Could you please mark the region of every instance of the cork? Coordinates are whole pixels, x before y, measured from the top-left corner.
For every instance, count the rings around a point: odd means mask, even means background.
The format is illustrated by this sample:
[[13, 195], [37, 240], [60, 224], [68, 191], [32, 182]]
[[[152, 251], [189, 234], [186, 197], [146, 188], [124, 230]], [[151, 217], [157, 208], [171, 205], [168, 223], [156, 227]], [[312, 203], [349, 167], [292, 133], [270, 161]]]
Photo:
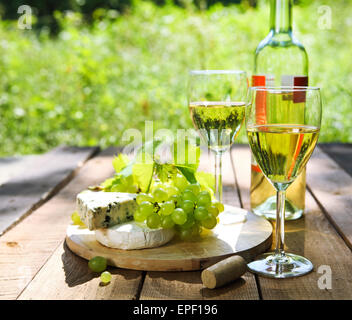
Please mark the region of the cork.
[[201, 278], [204, 286], [210, 289], [218, 288], [235, 280], [242, 276], [247, 270], [247, 265], [245, 260], [240, 256], [232, 256], [225, 259], [213, 265], [202, 271]]

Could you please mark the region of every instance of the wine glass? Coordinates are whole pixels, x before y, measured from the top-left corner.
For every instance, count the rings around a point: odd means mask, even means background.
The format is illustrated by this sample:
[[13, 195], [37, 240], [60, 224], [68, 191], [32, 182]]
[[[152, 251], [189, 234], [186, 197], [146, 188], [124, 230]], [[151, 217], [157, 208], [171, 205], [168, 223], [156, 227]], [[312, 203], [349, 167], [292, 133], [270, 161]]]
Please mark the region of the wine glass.
[[322, 112], [321, 105], [320, 89], [313, 87], [252, 87], [249, 91], [250, 102], [246, 111], [246, 127], [249, 143], [254, 157], [264, 175], [276, 189], [277, 195], [276, 220], [276, 247], [275, 252], [267, 253], [259, 257], [254, 261], [248, 264], [249, 269], [255, 273], [274, 278], [285, 278], [303, 275], [311, 271], [314, 267], [309, 260], [301, 256], [285, 252], [284, 241], [285, 203], [285, 193], [290, 184], [299, 176], [307, 163], [316, 145], [320, 129]]
[[193, 123], [203, 140], [207, 145], [209, 149], [215, 153], [215, 195], [218, 201], [222, 203], [222, 154], [229, 149], [238, 134], [241, 127], [244, 121], [248, 85], [246, 72], [242, 71], [228, 70], [195, 70], [190, 72], [189, 77], [189, 84], [188, 99], [189, 109]]

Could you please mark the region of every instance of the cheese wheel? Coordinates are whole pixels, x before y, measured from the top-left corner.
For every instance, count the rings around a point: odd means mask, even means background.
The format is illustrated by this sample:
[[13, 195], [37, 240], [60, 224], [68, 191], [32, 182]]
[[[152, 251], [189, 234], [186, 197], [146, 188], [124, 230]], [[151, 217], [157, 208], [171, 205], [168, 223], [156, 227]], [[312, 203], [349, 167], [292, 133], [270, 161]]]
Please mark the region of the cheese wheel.
[[103, 228], [95, 230], [96, 240], [107, 247], [128, 250], [150, 248], [161, 246], [167, 243], [174, 237], [175, 233], [173, 229], [149, 229], [144, 223], [140, 223], [133, 221], [107, 228]]

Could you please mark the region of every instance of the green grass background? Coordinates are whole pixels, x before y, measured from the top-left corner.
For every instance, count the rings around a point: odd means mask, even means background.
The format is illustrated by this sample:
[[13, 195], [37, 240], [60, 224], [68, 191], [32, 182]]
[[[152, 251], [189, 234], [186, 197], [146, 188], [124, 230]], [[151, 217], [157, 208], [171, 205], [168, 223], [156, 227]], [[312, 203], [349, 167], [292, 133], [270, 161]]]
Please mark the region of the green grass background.
[[[40, 31], [19, 30], [16, 22], [0, 21], [0, 130], [1, 144], [0, 155], [26, 154], [44, 152], [59, 144], [78, 145], [121, 145], [121, 138], [125, 129], [134, 128], [144, 131], [144, 120], [154, 120], [154, 129], [167, 128], [174, 130], [191, 126], [186, 103], [187, 74], [189, 69], [243, 69], [251, 73], [253, 66], [254, 51], [258, 43], [268, 32], [269, 7], [262, 1], [257, 9], [234, 5], [226, 7], [217, 4], [205, 11], [200, 11], [189, 5], [184, 8], [168, 5], [160, 7], [148, 2], [138, 2], [122, 16], [115, 11], [96, 10], [94, 24], [86, 25], [78, 14], [56, 14], [63, 30], [55, 37], [51, 37], [45, 28]], [[294, 7], [294, 32], [307, 49], [310, 62], [310, 84], [322, 87], [323, 103], [323, 123], [320, 142], [352, 142], [352, 121], [351, 117], [352, 99], [352, 4], [349, 0], [329, 1], [317, 0], [309, 4]], [[321, 16], [318, 8], [323, 5], [329, 5], [332, 13], [332, 29], [322, 30], [317, 27]], [[246, 141], [242, 130], [239, 141]]]

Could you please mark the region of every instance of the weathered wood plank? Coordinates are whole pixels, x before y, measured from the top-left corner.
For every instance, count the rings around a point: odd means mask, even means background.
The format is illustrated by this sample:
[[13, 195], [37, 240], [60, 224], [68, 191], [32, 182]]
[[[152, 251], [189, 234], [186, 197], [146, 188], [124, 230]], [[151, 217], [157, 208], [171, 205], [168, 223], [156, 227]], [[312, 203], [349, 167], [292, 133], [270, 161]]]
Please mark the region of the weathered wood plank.
[[2, 185], [11, 179], [27, 171], [28, 171], [28, 167], [30, 167], [34, 159], [39, 157], [42, 155], [27, 155], [23, 156], [16, 156], [12, 157], [0, 158], [0, 185]]
[[65, 243], [61, 243], [53, 255], [43, 267], [20, 296], [18, 300], [40, 300], [44, 299], [67, 300], [79, 300], [105, 299], [110, 300], [117, 299], [121, 300], [128, 299], [135, 299], [141, 282], [142, 272], [130, 270], [125, 270], [117, 268], [107, 268], [112, 275], [112, 279], [109, 285], [102, 285], [100, 282], [100, 274], [91, 272], [88, 267], [86, 260], [79, 257], [70, 251]]
[[[140, 283], [142, 272], [118, 269], [111, 269], [114, 273], [112, 281], [109, 286], [103, 287], [99, 287], [99, 279], [92, 279], [92, 275], [87, 270], [87, 262], [75, 256], [64, 247], [60, 246], [21, 295], [19, 299], [39, 299], [42, 297], [53, 299], [102, 299], [132, 299], [138, 297], [139, 293], [137, 289]], [[243, 279], [234, 283], [229, 287], [211, 291], [202, 287], [200, 280], [200, 272], [186, 272], [182, 273], [178, 272], [172, 273], [149, 273], [154, 275], [160, 274], [164, 279], [164, 283], [157, 282], [167, 290], [178, 278], [182, 286], [188, 287], [189, 297], [198, 298], [245, 298], [258, 299], [258, 294], [254, 278], [251, 274], [247, 274]], [[238, 201], [237, 194], [231, 186], [226, 188], [225, 197], [228, 197], [227, 202], [238, 205]], [[66, 264], [70, 267], [62, 269], [60, 257], [65, 257], [62, 261], [70, 261]], [[167, 294], [161, 298], [174, 298], [177, 291], [171, 290], [172, 294]], [[147, 288], [144, 292], [148, 295], [148, 288], [149, 276], [146, 277]], [[185, 298], [185, 293], [183, 289], [179, 292], [181, 298]], [[184, 279], [194, 279], [190, 282], [199, 282], [197, 286]], [[68, 276], [64, 271], [72, 269]], [[75, 286], [70, 286], [69, 283], [79, 283]], [[168, 280], [169, 277], [174, 277], [176, 280]], [[142, 299], [146, 298], [143, 294]]]
[[345, 171], [340, 168], [338, 164], [322, 151], [317, 148], [314, 152], [310, 161], [309, 174], [307, 177], [307, 184], [314, 197], [328, 217], [330, 221], [335, 227], [343, 238], [349, 247], [352, 249], [352, 177], [348, 175]]
[[[246, 273], [242, 278], [222, 288], [214, 289], [207, 289], [202, 284], [200, 276], [201, 272], [170, 272], [166, 273], [160, 272], [148, 272], [146, 276], [140, 296], [140, 300], [169, 299], [237, 299], [260, 299], [254, 277], [251, 273]], [[240, 203], [237, 191], [235, 187], [233, 171], [231, 166], [229, 154], [224, 155], [223, 161], [224, 191], [223, 197], [225, 203], [240, 207]], [[200, 170], [204, 170], [209, 172], [213, 172], [214, 166], [213, 158], [212, 154], [203, 153], [201, 160], [201, 165]]]
[[352, 175], [352, 144], [348, 143], [324, 143], [326, 144], [321, 144], [319, 145], [322, 150], [329, 155], [332, 159], [338, 163], [340, 167], [344, 169], [351, 177]]
[[37, 208], [56, 192], [72, 178], [76, 169], [82, 166], [83, 163], [99, 150], [97, 148], [59, 147], [43, 155], [31, 159], [26, 165], [26, 170], [22, 171], [19, 175], [15, 175], [12, 179], [0, 187], [0, 234], [5, 232], [23, 218]]
[[[287, 244], [289, 250], [306, 256], [312, 260], [316, 267], [314, 272], [302, 278], [283, 280], [279, 281], [275, 280], [259, 278], [264, 299], [278, 299], [282, 298], [289, 299], [301, 298], [310, 299], [333, 299], [337, 298], [344, 299], [351, 299], [351, 281], [349, 275], [351, 271], [351, 253], [347, 248], [323, 215], [310, 195], [308, 193], [307, 206], [309, 211], [304, 219], [287, 223]], [[253, 292], [247, 288], [252, 287], [257, 293], [253, 276], [247, 273], [241, 283], [236, 282], [229, 286], [214, 290], [209, 290], [202, 287], [199, 272], [175, 273], [160, 273], [154, 272], [147, 274], [141, 294], [141, 299], [157, 299], [168, 298], [183, 299], [188, 298], [199, 299], [210, 298], [231, 299], [238, 298], [253, 299]], [[249, 149], [242, 146], [234, 150], [235, 165], [237, 169], [238, 183], [241, 189], [241, 196], [247, 208], [249, 203]], [[319, 290], [317, 283], [318, 279], [321, 275], [316, 272], [318, 265], [331, 265], [333, 279], [332, 290]], [[85, 296], [89, 290], [94, 290], [95, 287], [91, 288], [90, 283], [98, 285], [98, 279], [79, 286], [79, 296]], [[48, 262], [57, 267], [54, 257], [60, 255], [59, 250], [63, 247], [59, 247], [53, 256]], [[74, 290], [68, 293], [57, 295], [59, 297], [75, 297]], [[33, 288], [39, 288], [42, 271], [38, 275], [38, 282], [33, 282]], [[21, 298], [37, 297], [35, 293], [28, 295], [25, 290]], [[96, 293], [95, 298], [103, 297], [105, 294]], [[106, 293], [111, 298], [115, 297], [114, 293]], [[50, 271], [48, 275], [42, 279], [50, 279]], [[112, 283], [111, 292], [117, 285]], [[229, 195], [233, 202], [236, 196]], [[138, 283], [139, 276], [137, 275], [134, 280]], [[76, 283], [75, 276], [70, 281]], [[47, 266], [46, 264], [43, 269], [43, 273]], [[30, 283], [28, 290], [32, 287]], [[225, 192], [226, 197], [229, 192]], [[76, 274], [73, 270], [71, 274]], [[129, 298], [134, 296], [130, 294]]]
[[154, 300], [171, 299], [182, 300], [186, 299], [197, 300], [205, 299], [214, 300], [220, 300], [225, 299], [232, 300], [255, 300], [259, 299], [257, 288], [253, 275], [247, 273], [239, 279], [226, 286], [215, 289], [209, 289], [203, 286], [200, 276], [200, 272], [170, 272], [166, 273], [156, 272], [148, 272], [145, 279], [140, 299], [143, 300]]
[[[299, 278], [279, 280], [259, 277], [259, 281], [263, 299], [301, 299], [308, 300], [312, 299], [327, 300], [333, 300], [352, 299], [352, 253], [326, 218], [311, 195], [307, 192], [306, 199], [306, 205], [309, 210], [304, 218], [294, 221], [290, 221], [286, 223], [286, 241], [287, 252], [297, 253], [308, 258], [314, 264], [314, 270], [309, 274]], [[319, 269], [322, 265], [331, 268], [331, 289], [319, 288], [318, 281], [325, 273], [324, 269]]]
[[[285, 239], [288, 252], [292, 252], [305, 256], [312, 261], [315, 267], [314, 271], [308, 275], [299, 278], [291, 279], [278, 280], [259, 277], [259, 283], [263, 299], [352, 299], [352, 279], [350, 275], [352, 270], [352, 253], [338, 235], [318, 206], [311, 195], [307, 191], [306, 196], [306, 202], [307, 212], [304, 218], [294, 221], [286, 222], [286, 230]], [[235, 148], [235, 166], [242, 199], [245, 199], [246, 207], [249, 208], [249, 160], [250, 154], [249, 147]], [[331, 267], [332, 271], [332, 290], [321, 290], [318, 286], [318, 278], [323, 275], [318, 273], [319, 267], [323, 265]], [[315, 161], [313, 156], [307, 170], [308, 179], [314, 179], [312, 176], [313, 167], [318, 168], [319, 164]], [[321, 178], [327, 174], [324, 170], [319, 170]], [[324, 179], [322, 183], [328, 184]], [[331, 191], [334, 188], [330, 186]]]
[[[117, 150], [111, 149], [100, 154], [99, 156], [88, 161], [79, 172], [72, 181], [65, 186], [58, 194], [32, 213], [20, 223], [3, 235], [0, 239], [0, 299], [15, 299], [28, 284], [39, 270], [58, 247], [65, 237], [67, 225], [70, 221], [70, 216], [75, 208], [75, 197], [78, 192], [90, 185], [99, 183], [113, 174], [113, 169], [111, 164], [112, 156]], [[55, 266], [62, 269], [62, 264]], [[77, 273], [78, 279], [81, 275]], [[52, 278], [49, 273], [47, 277]], [[74, 266], [72, 272], [74, 272]]]

